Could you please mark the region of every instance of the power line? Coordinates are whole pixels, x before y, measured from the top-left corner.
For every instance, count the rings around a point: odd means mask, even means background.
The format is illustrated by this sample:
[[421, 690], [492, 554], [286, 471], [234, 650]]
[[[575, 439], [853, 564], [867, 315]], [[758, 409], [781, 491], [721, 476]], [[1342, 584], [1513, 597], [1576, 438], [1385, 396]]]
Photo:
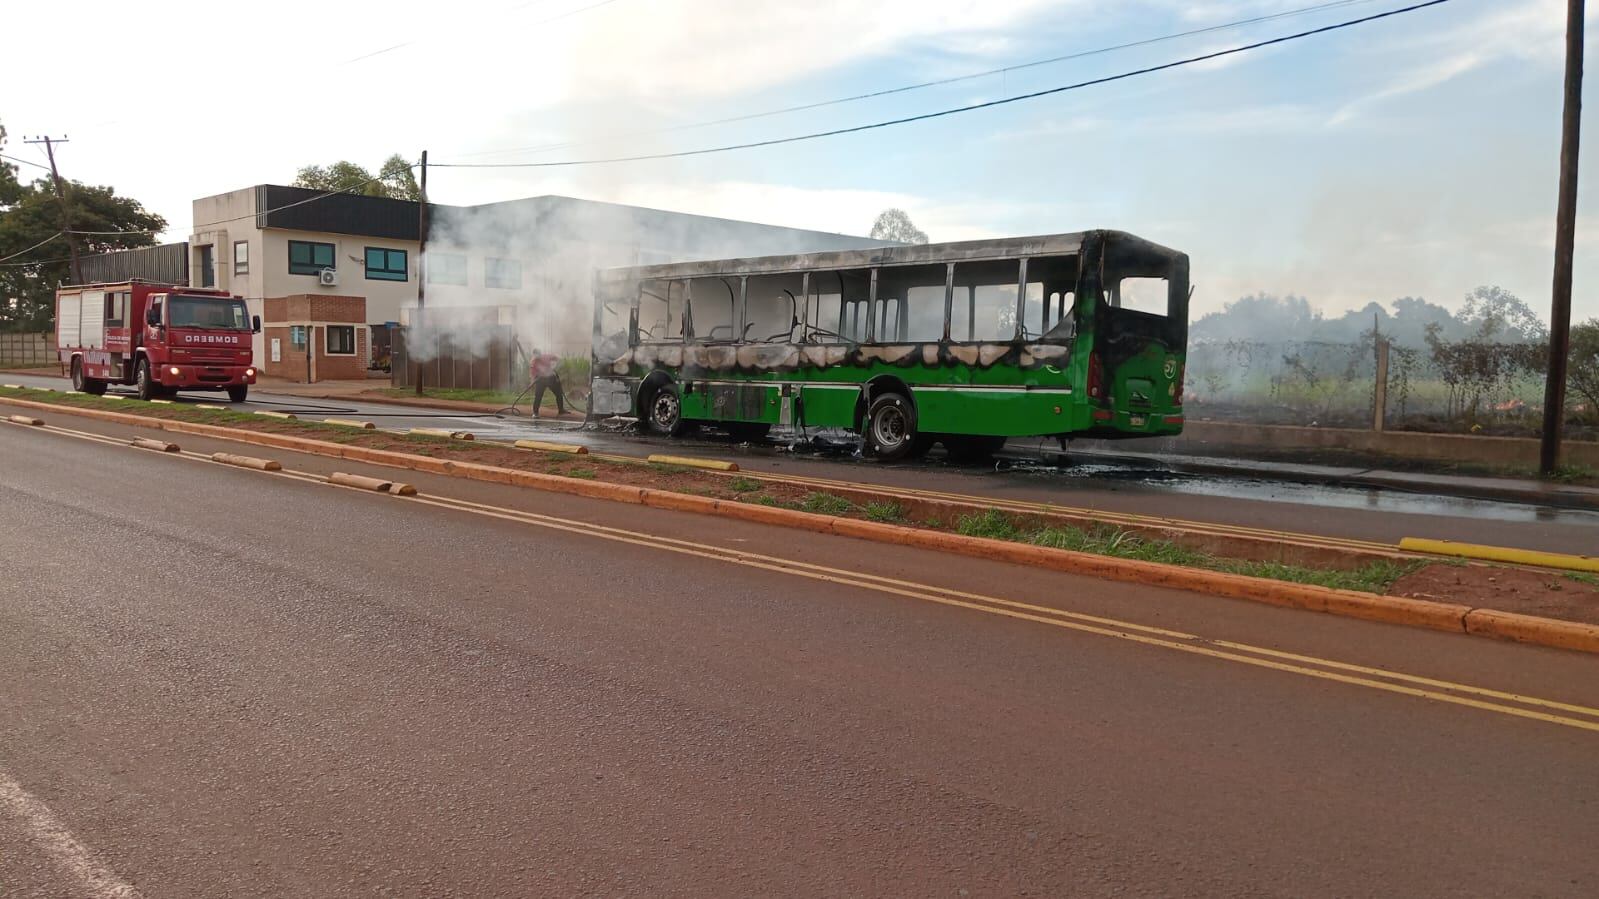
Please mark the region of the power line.
[[[385, 179], [392, 176], [393, 172], [379, 175], [340, 190], [331, 191], [277, 207], [221, 220], [190, 225], [191, 233], [217, 225], [250, 219], [312, 203], [333, 196], [352, 193], [368, 185]], [[169, 229], [136, 229], [134, 230], [100, 231], [71, 231], [67, 233], [82, 236], [105, 236], [131, 234], [158, 234]], [[408, 168], [414, 169], [418, 164], [410, 164]]]
[[60, 257], [55, 259], [30, 261], [26, 262], [18, 262], [0, 263], [0, 267], [17, 267], [36, 266], [53, 264], [70, 261], [70, 257]]
[[0, 257], [0, 262], [5, 262], [26, 254], [55, 240], [64, 236], [65, 232], [58, 231], [45, 239], [28, 248], [5, 257]]
[[5, 159], [13, 162], [31, 166], [48, 171], [50, 167], [47, 165], [16, 157], [5, 154], [0, 154], [0, 159]]
[[622, 138], [683, 131], [755, 120], [953, 84], [1145, 46], [1349, 6], [1369, 3], [1375, 0], [1334, 0], [1306, 7], [1103, 47], [992, 69], [837, 98], [747, 114], [654, 128], [615, 133], [588, 140], [499, 149], [462, 154], [463, 158], [522, 152], [538, 152], [592, 144]]
[[955, 115], [1104, 84], [1194, 64], [1338, 30], [1446, 3], [1452, 0], [1428, 0], [1416, 4], [1318, 28], [1104, 77], [954, 108], [861, 125], [751, 142], [673, 152], [563, 161], [506, 163], [433, 163], [439, 167], [464, 168], [531, 168], [564, 167], [679, 158], [765, 147], [843, 135]]

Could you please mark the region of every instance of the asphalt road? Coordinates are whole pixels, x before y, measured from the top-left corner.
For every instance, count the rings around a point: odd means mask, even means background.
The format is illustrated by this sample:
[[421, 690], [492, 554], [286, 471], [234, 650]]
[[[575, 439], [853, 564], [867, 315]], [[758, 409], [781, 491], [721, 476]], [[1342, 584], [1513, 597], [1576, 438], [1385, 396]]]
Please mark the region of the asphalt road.
[[[421, 499], [403, 500], [0, 424], [0, 894], [9, 895], [962, 895], [1593, 896], [1599, 882], [1599, 659], [801, 533], [420, 475]], [[292, 472], [324, 473], [347, 463], [274, 452]], [[113, 438], [133, 429], [62, 422]], [[238, 447], [184, 436], [187, 451]], [[433, 505], [443, 496], [503, 509]]]
[[[473, 431], [481, 440], [553, 439], [588, 444], [594, 451], [633, 455], [671, 451], [736, 460], [745, 470], [875, 483], [972, 495], [1357, 539], [1394, 542], [1408, 536], [1590, 555], [1599, 544], [1599, 513], [1367, 488], [1317, 486], [1246, 478], [1185, 475], [1154, 467], [1089, 463], [1064, 467], [1020, 467], [1005, 471], [945, 465], [936, 461], [888, 465], [841, 457], [820, 457], [734, 445], [718, 440], [678, 441], [648, 438], [629, 432], [575, 431], [571, 422], [560, 424], [359, 401], [322, 400], [255, 392], [243, 408], [291, 410], [305, 417], [355, 417], [369, 419], [386, 428], [435, 427]], [[63, 379], [7, 374], [5, 381], [63, 389]], [[184, 400], [205, 401], [208, 393], [182, 394]]]

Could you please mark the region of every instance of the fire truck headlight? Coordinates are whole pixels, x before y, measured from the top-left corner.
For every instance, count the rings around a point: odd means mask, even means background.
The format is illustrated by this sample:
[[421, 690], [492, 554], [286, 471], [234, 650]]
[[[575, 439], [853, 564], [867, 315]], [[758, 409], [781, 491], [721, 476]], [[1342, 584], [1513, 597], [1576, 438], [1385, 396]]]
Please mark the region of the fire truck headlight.
[[180, 369], [176, 367], [169, 367], [169, 371], [170, 375], [175, 376], [179, 376], [181, 373]]
[[256, 373], [255, 369], [251, 368], [247, 368], [245, 372], [245, 376], [251, 378], [255, 377]]

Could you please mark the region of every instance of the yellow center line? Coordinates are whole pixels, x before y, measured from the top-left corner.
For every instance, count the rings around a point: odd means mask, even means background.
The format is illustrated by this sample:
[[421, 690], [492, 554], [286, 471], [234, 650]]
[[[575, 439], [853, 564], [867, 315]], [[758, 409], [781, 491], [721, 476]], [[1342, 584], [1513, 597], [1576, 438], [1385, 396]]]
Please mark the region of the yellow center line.
[[[973, 593], [667, 537], [452, 498], [413, 496], [404, 501], [588, 536], [877, 592], [1277, 671], [1599, 733], [1599, 720], [1586, 720], [1488, 701], [1496, 699], [1599, 719], [1599, 709], [1229, 641]], [[127, 440], [47, 425], [46, 430], [110, 445], [127, 446]], [[262, 473], [317, 484], [327, 484], [325, 477], [307, 472], [285, 470]], [[205, 454], [186, 452], [171, 455], [217, 464]]]
[[[930, 586], [707, 545], [460, 500], [410, 496], [409, 501], [674, 552], [1029, 621], [1306, 676], [1599, 732], [1599, 721], [1586, 721], [1469, 698], [1477, 695], [1555, 709], [1599, 718], [1599, 709], [1418, 676], [1218, 640], [1111, 619]], [[1275, 656], [1335, 670], [1322, 670], [1257, 656]], [[1420, 684], [1452, 692], [1423, 689], [1404, 684]], [[1373, 678], [1386, 678], [1404, 683], [1387, 683]], [[1355, 676], [1338, 672], [1349, 671], [1369, 676]], [[1177, 642], [1186, 639], [1203, 643]]]

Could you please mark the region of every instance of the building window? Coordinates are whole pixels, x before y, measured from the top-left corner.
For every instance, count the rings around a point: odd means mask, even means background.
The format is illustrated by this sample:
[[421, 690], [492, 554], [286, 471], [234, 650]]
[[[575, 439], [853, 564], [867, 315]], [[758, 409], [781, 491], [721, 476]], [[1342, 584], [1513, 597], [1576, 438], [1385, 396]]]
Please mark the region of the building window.
[[301, 325], [294, 325], [290, 327], [290, 345], [292, 349], [303, 350], [306, 348], [307, 338], [307, 326]]
[[351, 325], [327, 325], [325, 329], [327, 355], [355, 355], [355, 327]]
[[249, 269], [249, 245], [247, 241], [236, 241], [233, 245], [233, 262], [235, 275], [247, 274]]
[[441, 284], [465, 286], [467, 283], [466, 256], [459, 254], [428, 252], [424, 258], [423, 264], [426, 272], [426, 282], [430, 284]]
[[368, 246], [365, 250], [365, 278], [371, 280], [406, 281], [408, 277], [408, 251]]
[[198, 247], [198, 266], [200, 277], [200, 287], [208, 288], [216, 286], [216, 275], [214, 255], [214, 247], [209, 244]]
[[289, 274], [316, 275], [323, 269], [336, 268], [335, 246], [330, 243], [290, 240], [288, 244], [289, 254]]
[[520, 262], [516, 260], [487, 257], [485, 261], [485, 286], [489, 288], [510, 289], [520, 289], [522, 281], [521, 268]]

